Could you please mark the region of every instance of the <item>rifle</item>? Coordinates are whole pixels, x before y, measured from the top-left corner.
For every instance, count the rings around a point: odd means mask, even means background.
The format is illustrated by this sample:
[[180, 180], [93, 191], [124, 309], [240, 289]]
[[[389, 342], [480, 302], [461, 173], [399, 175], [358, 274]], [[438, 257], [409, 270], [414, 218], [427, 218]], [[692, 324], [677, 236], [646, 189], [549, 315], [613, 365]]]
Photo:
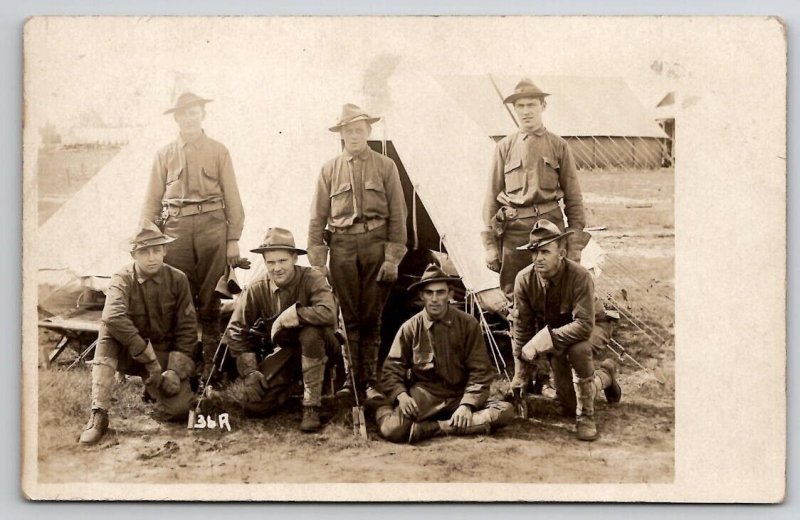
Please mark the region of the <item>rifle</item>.
[[343, 353], [343, 360], [346, 365], [345, 369], [353, 389], [353, 393], [355, 401], [355, 405], [352, 409], [353, 430], [353, 434], [368, 440], [364, 410], [359, 401], [352, 361], [350, 349], [342, 314], [340, 308], [339, 313], [339, 328], [335, 331], [335, 335], [340, 343]]
[[190, 409], [187, 425], [187, 429], [193, 429], [196, 419], [196, 415], [200, 413], [202, 401], [207, 397], [210, 387], [210, 382], [218, 370], [217, 358], [223, 345], [225, 346], [219, 366], [219, 367], [223, 367], [228, 351], [228, 346], [224, 339], [224, 333], [212, 358], [212, 368], [205, 382], [200, 396], [194, 409]]

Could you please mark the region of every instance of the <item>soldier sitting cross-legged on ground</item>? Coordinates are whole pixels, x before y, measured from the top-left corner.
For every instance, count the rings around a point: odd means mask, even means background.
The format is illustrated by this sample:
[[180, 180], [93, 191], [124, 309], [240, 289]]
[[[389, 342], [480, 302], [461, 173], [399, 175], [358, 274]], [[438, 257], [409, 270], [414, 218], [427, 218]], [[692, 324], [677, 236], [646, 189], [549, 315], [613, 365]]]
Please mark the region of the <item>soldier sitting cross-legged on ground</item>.
[[[324, 275], [314, 268], [295, 265], [299, 254], [306, 254], [305, 250], [297, 248], [291, 231], [280, 228], [269, 228], [261, 246], [250, 251], [262, 254], [266, 268], [264, 273], [251, 280], [238, 299], [226, 332], [229, 347], [240, 375], [244, 379], [246, 398], [245, 411], [250, 415], [264, 415], [272, 412], [285, 403], [291, 393], [297, 358], [302, 368], [303, 392], [303, 417], [299, 428], [306, 433], [321, 429], [319, 414], [326, 362], [336, 354], [338, 344], [334, 332], [337, 316], [337, 308], [332, 290]], [[259, 321], [267, 325], [266, 334], [270, 335], [275, 350], [259, 362], [254, 343], [254, 327]]]
[[478, 322], [475, 318], [450, 306], [449, 302], [453, 295], [451, 284], [458, 279], [448, 276], [437, 266], [431, 265], [425, 271], [420, 281], [410, 286], [408, 290], [418, 290], [425, 308], [403, 324], [396, 336], [382, 370], [382, 388], [392, 405], [384, 405], [376, 410], [376, 421], [383, 437], [393, 442], [414, 442], [440, 434], [489, 434], [492, 427], [499, 427], [509, 423], [514, 417], [512, 404], [502, 401], [488, 400], [493, 374]]
[[155, 400], [157, 410], [170, 419], [181, 420], [187, 416], [192, 395], [188, 378], [196, 368], [191, 358], [197, 342], [197, 321], [188, 279], [182, 272], [164, 263], [165, 247], [173, 238], [165, 235], [150, 221], [142, 220], [139, 231], [131, 240], [131, 252], [134, 262], [113, 276], [107, 293], [92, 371], [92, 411], [90, 420], [80, 437], [81, 444], [96, 444], [108, 429], [108, 414], [115, 371], [141, 376], [145, 382], [145, 395]]

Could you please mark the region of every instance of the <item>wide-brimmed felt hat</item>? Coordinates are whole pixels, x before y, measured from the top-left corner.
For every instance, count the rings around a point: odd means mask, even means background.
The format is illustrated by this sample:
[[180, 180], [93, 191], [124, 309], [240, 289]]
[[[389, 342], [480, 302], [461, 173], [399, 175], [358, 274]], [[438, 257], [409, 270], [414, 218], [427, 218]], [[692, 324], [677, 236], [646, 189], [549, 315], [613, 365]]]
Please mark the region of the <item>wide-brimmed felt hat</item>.
[[545, 93], [535, 85], [531, 79], [527, 78], [523, 78], [516, 85], [513, 93], [504, 99], [504, 103], [513, 103], [517, 100], [523, 98], [530, 97], [542, 99], [551, 94]]
[[529, 243], [515, 248], [522, 251], [527, 250], [535, 250], [545, 245], [572, 233], [572, 230], [562, 232], [556, 224], [546, 219], [539, 219], [534, 225], [529, 236]]
[[162, 233], [160, 229], [152, 222], [144, 218], [140, 222], [139, 227], [136, 233], [130, 240], [130, 251], [132, 252], [154, 246], [166, 244], [173, 242], [176, 239]]
[[355, 104], [348, 103], [343, 106], [342, 113], [337, 123], [328, 129], [332, 132], [338, 132], [345, 125], [359, 121], [365, 121], [369, 124], [372, 124], [380, 120], [380, 117], [371, 117], [363, 110]]
[[306, 255], [307, 251], [296, 247], [293, 235], [289, 230], [282, 228], [269, 228], [266, 233], [261, 245], [249, 251], [256, 253], [261, 253], [272, 250], [286, 250], [294, 252], [300, 255]]
[[214, 101], [211, 99], [207, 99], [200, 97], [193, 93], [189, 92], [185, 92], [179, 96], [175, 103], [175, 105], [164, 112], [165, 115], [179, 111], [197, 105], [206, 105], [204, 104]]
[[441, 267], [435, 264], [430, 264], [425, 270], [420, 280], [412, 284], [408, 288], [409, 291], [419, 290], [429, 283], [440, 282], [446, 282], [449, 284], [455, 283], [461, 279], [458, 277], [449, 275], [443, 271]]

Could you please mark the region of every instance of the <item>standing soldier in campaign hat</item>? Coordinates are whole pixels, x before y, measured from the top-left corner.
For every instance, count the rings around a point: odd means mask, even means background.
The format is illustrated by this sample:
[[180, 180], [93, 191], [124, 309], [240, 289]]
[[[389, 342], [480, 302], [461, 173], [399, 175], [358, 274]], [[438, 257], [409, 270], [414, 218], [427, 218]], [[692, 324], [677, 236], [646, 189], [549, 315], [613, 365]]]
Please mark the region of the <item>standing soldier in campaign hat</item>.
[[564, 232], [548, 219], [539, 219], [529, 234], [529, 242], [517, 248], [532, 259], [532, 264], [520, 271], [516, 277], [514, 294], [515, 305], [512, 336], [515, 372], [511, 388], [526, 388], [530, 378], [531, 363], [539, 359], [548, 359], [554, 376], [557, 396], [565, 415], [576, 414], [577, 438], [588, 441], [595, 440], [598, 436], [594, 415], [594, 398], [603, 389], [608, 403], [620, 402], [622, 391], [616, 379], [616, 368], [613, 360], [607, 359], [595, 371], [594, 358], [595, 350], [600, 350], [610, 339], [610, 324], [606, 322], [603, 307], [595, 305], [594, 286], [591, 274], [578, 263], [566, 258], [567, 238], [573, 231]]
[[[482, 234], [488, 268], [500, 273], [500, 287], [510, 299], [513, 292], [515, 277], [520, 270], [530, 264], [530, 254], [516, 250], [521, 245], [525, 244], [534, 222], [543, 218], [555, 223], [560, 229], [564, 229], [564, 214], [567, 219], [567, 228], [575, 232], [568, 239], [568, 258], [580, 262], [580, 253], [588, 238], [583, 231], [586, 222], [583, 201], [573, 158], [566, 141], [544, 128], [542, 114], [546, 107], [546, 97], [550, 95], [542, 91], [529, 79], [523, 78], [515, 87], [514, 93], [504, 99], [504, 103], [512, 103], [519, 122], [519, 131], [504, 138], [497, 144], [493, 160], [489, 187], [484, 206], [483, 219], [486, 226]], [[559, 205], [559, 200], [564, 200], [564, 213]]]
[[[351, 368], [361, 388], [352, 390], [366, 390], [367, 401], [379, 400], [383, 397], [378, 390], [376, 376], [381, 334], [381, 314], [392, 284], [397, 280], [399, 265], [407, 250], [406, 207], [397, 166], [391, 159], [371, 150], [368, 141], [372, 124], [381, 118], [370, 116], [356, 105], [345, 104], [339, 122], [328, 130], [339, 133], [344, 143], [344, 152], [322, 166], [312, 205], [308, 234], [310, 263], [325, 272], [328, 254], [330, 250], [330, 278], [341, 306], [354, 364]], [[330, 237], [326, 244], [326, 227]]]
[[390, 404], [376, 409], [376, 419], [383, 437], [393, 442], [414, 442], [441, 434], [467, 435], [472, 434], [489, 434], [491, 429], [508, 424], [515, 417], [511, 403], [489, 399], [489, 390], [493, 374], [479, 325], [475, 318], [453, 307], [449, 303], [453, 296], [452, 284], [459, 279], [448, 275], [435, 265], [430, 265], [425, 271], [420, 281], [410, 286], [409, 291], [418, 291], [425, 308], [405, 322], [399, 329], [383, 367], [382, 386]]
[[250, 264], [240, 257], [238, 242], [243, 228], [244, 214], [229, 152], [224, 145], [206, 136], [202, 126], [205, 115], [205, 104], [212, 101], [187, 92], [178, 97], [175, 105], [163, 113], [173, 115], [179, 129], [178, 138], [158, 151], [153, 164], [143, 210], [143, 218], [160, 223], [165, 232], [176, 238], [168, 248], [165, 261], [184, 272], [188, 277], [197, 306], [202, 335], [204, 367], [201, 380], [205, 380], [211, 369], [213, 355], [220, 339], [219, 311], [220, 301], [214, 290], [227, 265], [231, 267], [246, 267]]
[[143, 220], [137, 233], [131, 240], [131, 255], [134, 262], [115, 274], [110, 282], [102, 315], [102, 321], [92, 368], [91, 417], [80, 437], [81, 444], [96, 444], [107, 431], [112, 388], [116, 371], [141, 376], [145, 382], [145, 395], [155, 400], [157, 408], [169, 419], [182, 419], [187, 416], [192, 395], [188, 379], [194, 370], [193, 355], [196, 343], [197, 325], [195, 310], [187, 277], [179, 270], [164, 264], [165, 247], [175, 239], [165, 235], [151, 222]]
[[[318, 431], [321, 427], [319, 414], [326, 361], [336, 354], [337, 343], [334, 330], [337, 319], [337, 310], [332, 290], [324, 275], [313, 268], [296, 265], [298, 255], [306, 254], [305, 250], [296, 247], [292, 232], [281, 228], [269, 228], [261, 245], [250, 251], [262, 254], [266, 270], [248, 284], [237, 301], [226, 332], [229, 347], [240, 375], [244, 379], [246, 396], [245, 411], [253, 415], [263, 415], [273, 411], [284, 403], [290, 394], [297, 357], [302, 368], [303, 394], [303, 414], [300, 429], [305, 432]], [[270, 335], [273, 346], [279, 347], [263, 360], [258, 360], [253, 331], [259, 321], [266, 327], [265, 333]]]

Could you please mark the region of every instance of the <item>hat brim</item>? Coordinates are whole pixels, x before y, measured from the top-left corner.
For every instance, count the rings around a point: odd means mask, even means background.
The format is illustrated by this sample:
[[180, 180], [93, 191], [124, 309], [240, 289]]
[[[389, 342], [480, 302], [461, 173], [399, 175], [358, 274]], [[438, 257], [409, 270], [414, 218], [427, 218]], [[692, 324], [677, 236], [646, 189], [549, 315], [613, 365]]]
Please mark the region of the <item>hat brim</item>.
[[537, 93], [522, 93], [516, 93], [512, 94], [505, 98], [503, 102], [506, 104], [510, 103], [514, 103], [516, 100], [524, 98], [536, 98], [543, 99], [551, 94], [543, 92]]
[[213, 99], [207, 99], [201, 98], [191, 102], [180, 105], [166, 110], [162, 115], [167, 115], [193, 106], [200, 105], [204, 105], [213, 101]]
[[449, 284], [453, 284], [461, 280], [461, 278], [453, 276], [445, 276], [443, 277], [436, 277], [418, 281], [410, 285], [407, 290], [412, 291], [418, 290], [428, 284], [438, 282], [446, 282]]
[[294, 252], [299, 255], [306, 255], [307, 251], [299, 248], [279, 245], [272, 246], [260, 246], [256, 248], [250, 250], [250, 252], [255, 253], [262, 253], [267, 251], [282, 250], [287, 251]]
[[360, 121], [366, 121], [369, 125], [373, 124], [381, 119], [380, 117], [372, 117], [358, 116], [354, 118], [345, 122], [340, 122], [333, 126], [328, 129], [332, 132], [337, 132], [341, 130], [346, 125]]
[[527, 250], [532, 251], [537, 249], [552, 242], [556, 241], [564, 237], [573, 233], [573, 230], [568, 230], [554, 237], [553, 237], [538, 241], [535, 243], [529, 243], [522, 246], [517, 247], [516, 250], [523, 251]]
[[168, 244], [176, 240], [175, 238], [168, 236], [164, 236], [164, 237], [156, 239], [151, 243], [149, 243], [142, 245], [135, 244], [130, 250], [132, 252], [160, 245]]

